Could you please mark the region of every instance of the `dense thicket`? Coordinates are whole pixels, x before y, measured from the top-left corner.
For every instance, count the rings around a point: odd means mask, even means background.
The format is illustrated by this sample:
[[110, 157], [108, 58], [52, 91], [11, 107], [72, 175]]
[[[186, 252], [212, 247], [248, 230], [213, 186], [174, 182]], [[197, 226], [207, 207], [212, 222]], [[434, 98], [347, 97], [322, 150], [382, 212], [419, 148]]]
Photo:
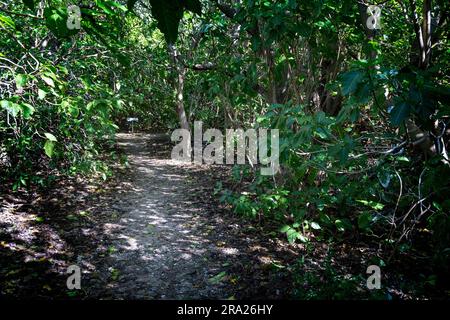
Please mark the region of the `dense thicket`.
[[[355, 239], [377, 244], [382, 250], [377, 263], [387, 263], [399, 255], [419, 256], [431, 266], [423, 278], [434, 286], [446, 287], [450, 253], [449, 145], [450, 88], [449, 2], [444, 0], [392, 0], [371, 3], [351, 0], [271, 1], [267, 0], [187, 1], [108, 1], [25, 0], [0, 2], [0, 101], [0, 178], [3, 185], [14, 190], [48, 182], [56, 175], [96, 172], [106, 177], [108, 172], [103, 151], [112, 141], [118, 128], [127, 129], [126, 117], [138, 117], [140, 130], [167, 131], [178, 127], [191, 128], [194, 121], [203, 121], [205, 126], [222, 129], [260, 127], [280, 129], [281, 172], [274, 177], [261, 176], [251, 165], [234, 167], [233, 183], [216, 185], [217, 194], [240, 215], [277, 220], [290, 242], [299, 241], [308, 243], [315, 238], [336, 241]], [[81, 9], [81, 29], [69, 30], [66, 25], [68, 4], [78, 4]], [[381, 29], [368, 29], [366, 21], [371, 18], [368, 4], [381, 7]]]

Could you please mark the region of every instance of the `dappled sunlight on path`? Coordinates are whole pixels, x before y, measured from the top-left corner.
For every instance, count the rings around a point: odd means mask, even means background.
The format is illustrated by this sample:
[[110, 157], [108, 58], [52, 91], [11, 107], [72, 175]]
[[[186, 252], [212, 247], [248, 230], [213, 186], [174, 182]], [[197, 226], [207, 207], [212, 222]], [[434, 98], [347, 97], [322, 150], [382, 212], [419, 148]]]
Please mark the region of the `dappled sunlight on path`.
[[[109, 269], [113, 268], [118, 276], [108, 284], [111, 297], [118, 298], [226, 298], [232, 294], [219, 284], [211, 285], [209, 279], [221, 271], [220, 261], [211, 258], [222, 253], [222, 248], [219, 248], [206, 237], [203, 228], [205, 210], [189, 201], [189, 185], [184, 183], [188, 176], [180, 168], [180, 163], [167, 159], [161, 159], [149, 157], [148, 137], [119, 134], [119, 147], [124, 149], [128, 155], [132, 173], [133, 186], [127, 194], [121, 195], [120, 202], [124, 204], [120, 209], [123, 214], [118, 222], [103, 224], [103, 231], [111, 241], [110, 250], [111, 254], [108, 258]], [[236, 254], [238, 249], [229, 249], [229, 254]]]
[[[286, 260], [297, 260], [297, 252], [289, 245], [264, 231], [257, 223], [233, 215], [231, 211], [219, 204], [212, 195], [216, 181], [222, 178], [220, 172], [227, 176], [229, 168], [187, 164], [169, 159], [171, 147], [167, 136], [118, 134], [118, 146], [128, 155], [129, 169], [118, 168], [113, 180], [94, 184], [63, 180], [57, 192], [37, 197], [33, 203], [18, 199], [1, 201], [0, 238], [0, 294], [28, 297], [124, 299], [187, 299], [282, 298], [288, 295], [286, 282], [290, 281]], [[69, 265], [78, 265], [82, 271], [81, 290], [69, 290], [66, 285]]]

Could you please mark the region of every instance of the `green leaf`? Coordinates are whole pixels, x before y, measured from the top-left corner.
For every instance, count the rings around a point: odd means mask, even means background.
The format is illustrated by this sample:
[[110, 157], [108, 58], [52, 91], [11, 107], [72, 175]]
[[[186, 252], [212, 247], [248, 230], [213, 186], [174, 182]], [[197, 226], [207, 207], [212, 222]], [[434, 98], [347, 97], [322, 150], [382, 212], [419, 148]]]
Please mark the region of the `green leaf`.
[[120, 275], [120, 271], [118, 269], [112, 268], [110, 269], [111, 275], [111, 279], [114, 281], [118, 280], [118, 279]]
[[0, 14], [0, 27], [8, 27], [14, 29], [15, 29], [15, 24], [13, 20], [10, 17]]
[[179, 23], [183, 15], [185, 9], [201, 15], [201, 5], [199, 0], [186, 0], [182, 1], [176, 0], [150, 0], [151, 8], [153, 17], [157, 20], [159, 29], [164, 35], [167, 43], [172, 44], [176, 42], [177, 37], [178, 33], [178, 29]]
[[77, 106], [73, 105], [69, 105], [69, 108], [68, 109], [70, 114], [74, 117], [78, 117], [79, 113], [79, 110]]
[[342, 90], [342, 94], [345, 95], [349, 95], [353, 93], [357, 90], [358, 86], [362, 81], [364, 77], [364, 73], [362, 71], [358, 70], [355, 70], [344, 73], [342, 76], [341, 75], [343, 84]]
[[345, 227], [343, 223], [340, 219], [336, 219], [338, 220], [335, 220], [335, 224], [339, 232], [340, 231], [342, 232], [345, 231]]
[[38, 89], [38, 98], [39, 100], [43, 100], [46, 97], [47, 93], [47, 92], [41, 89]]
[[177, 0], [150, 0], [151, 7], [153, 17], [157, 20], [159, 29], [164, 35], [166, 39], [167, 43], [172, 44], [176, 41], [178, 33], [178, 29], [179, 23], [183, 15], [183, 6], [181, 2]]
[[213, 284], [217, 284], [222, 281], [225, 277], [227, 275], [225, 271], [223, 271], [221, 272], [215, 276], [209, 279], [209, 283], [210, 282]]
[[106, 13], [113, 16], [114, 12], [110, 6], [106, 1], [98, 0], [96, 2], [99, 8], [100, 8]]
[[358, 226], [359, 228], [364, 230], [369, 228], [372, 221], [372, 214], [368, 213], [369, 212], [365, 212], [358, 216]]
[[32, 105], [26, 103], [22, 103], [20, 106], [23, 116], [26, 119], [30, 118], [30, 116], [34, 113], [35, 109]]
[[290, 228], [286, 233], [287, 238], [289, 243], [294, 243], [297, 238], [299, 237], [300, 233], [295, 230], [296, 229]]
[[55, 142], [57, 142], [57, 140], [55, 136], [53, 134], [49, 133], [44, 133], [45, 137], [50, 141]]
[[49, 86], [54, 88], [55, 86], [53, 79], [50, 78], [46, 76], [42, 75], [41, 76], [42, 80], [48, 85], [49, 85]]
[[394, 126], [399, 126], [403, 121], [407, 119], [410, 113], [411, 109], [409, 105], [405, 102], [404, 101], [394, 106], [395, 107], [391, 110], [390, 115], [391, 121]]
[[312, 228], [316, 230], [317, 230], [321, 229], [320, 225], [318, 223], [314, 222], [312, 222], [311, 225]]
[[389, 185], [391, 180], [391, 175], [388, 171], [384, 170], [380, 170], [377, 174], [378, 179], [380, 183], [385, 189], [388, 188]]
[[115, 14], [113, 7], [115, 7], [125, 12], [126, 10], [127, 12], [127, 7], [126, 7], [119, 3], [115, 1], [105, 0], [96, 0], [97, 4], [101, 9], [108, 14], [113, 15]]
[[23, 88], [26, 84], [27, 80], [27, 76], [23, 74], [17, 74], [15, 77], [16, 86], [19, 88]]
[[362, 200], [356, 200], [356, 201], [361, 203], [375, 210], [381, 210], [385, 207], [384, 206], [383, 204], [372, 201]]
[[48, 139], [45, 143], [44, 148], [45, 154], [50, 158], [52, 157], [54, 148], [54, 142], [49, 140]]
[[76, 297], [78, 294], [78, 292], [76, 291], [68, 291], [67, 294], [69, 297]]
[[306, 243], [308, 242], [308, 238], [303, 235], [300, 233], [298, 234], [298, 238], [301, 242]]
[[335, 224], [338, 230], [338, 231], [343, 232], [347, 230], [348, 230], [352, 229], [352, 225], [349, 220], [344, 218], [345, 219], [339, 219], [335, 220]]
[[338, 159], [341, 164], [344, 164], [348, 159], [350, 153], [354, 147], [354, 142], [350, 136], [346, 135], [345, 136], [342, 143], [338, 144], [335, 145], [329, 148], [328, 153]]
[[14, 117], [17, 117], [18, 114], [21, 110], [20, 106], [17, 104], [7, 100], [2, 100], [1, 102], [0, 100], [0, 104], [3, 109], [7, 110], [8, 113]]
[[114, 1], [108, 1], [108, 3], [112, 6], [117, 8], [124, 12], [128, 11], [127, 10], [127, 7], [118, 2]]
[[49, 7], [44, 9], [44, 16], [45, 22], [48, 28], [59, 38], [67, 38], [78, 33], [79, 29], [67, 29], [67, 23], [68, 17], [67, 8], [60, 8], [56, 9], [56, 8]]

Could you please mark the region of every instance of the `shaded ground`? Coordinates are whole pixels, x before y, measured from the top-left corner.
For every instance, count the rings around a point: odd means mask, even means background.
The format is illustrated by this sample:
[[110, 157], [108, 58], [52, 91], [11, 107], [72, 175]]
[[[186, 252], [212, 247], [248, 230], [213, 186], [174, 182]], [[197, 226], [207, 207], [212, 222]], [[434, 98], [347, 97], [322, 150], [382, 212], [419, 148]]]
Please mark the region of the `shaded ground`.
[[[279, 268], [297, 258], [297, 250], [274, 237], [266, 237], [258, 226], [241, 220], [220, 209], [211, 197], [217, 171], [222, 168], [183, 164], [169, 160], [170, 151], [165, 137], [157, 135], [135, 135], [119, 134], [118, 139], [119, 145], [128, 156], [130, 168], [123, 173], [116, 182], [107, 186], [91, 185], [65, 185], [71, 192], [44, 197], [31, 205], [25, 202], [11, 206], [9, 201], [3, 199], [0, 257], [1, 295], [5, 297], [70, 297], [120, 299], [175, 299], [281, 298], [289, 297], [290, 273]], [[65, 286], [67, 266], [78, 264], [83, 271], [81, 291], [69, 291]]]
[[213, 202], [207, 202], [213, 182], [208, 178], [209, 168], [169, 160], [164, 149], [164, 136], [134, 136], [122, 134], [118, 136], [119, 144], [127, 153], [131, 168], [131, 187], [127, 193], [117, 198], [112, 207], [123, 213], [117, 222], [104, 224], [102, 232], [107, 235], [109, 255], [99, 267], [102, 274], [114, 273], [102, 290], [89, 292], [89, 296], [95, 296], [112, 298], [161, 299], [196, 299], [200, 298], [225, 299], [243, 295], [251, 297], [280, 297], [287, 293], [280, 290], [280, 273], [265, 272], [266, 280], [258, 277], [258, 269], [268, 267], [276, 259], [275, 242], [272, 248], [264, 247], [266, 240], [252, 236], [251, 232], [243, 239], [240, 228], [250, 228], [221, 213]]
[[[307, 244], [289, 244], [271, 219], [251, 221], [235, 216], [230, 209], [219, 204], [213, 193], [216, 182], [228, 183], [231, 167], [184, 164], [170, 160], [171, 146], [166, 136], [119, 134], [118, 147], [128, 156], [129, 168], [122, 166], [119, 155], [114, 161], [115, 176], [104, 183], [98, 176], [88, 180], [78, 177], [63, 177], [46, 192], [32, 188], [13, 193], [2, 190], [0, 198], [0, 298], [149, 299], [272, 299], [290, 298], [311, 299], [414, 299], [418, 287], [425, 279], [422, 273], [425, 268], [414, 260], [397, 259], [383, 269], [383, 290], [370, 291], [365, 287], [367, 265], [378, 264], [382, 255], [379, 246], [364, 238], [346, 239], [333, 243], [310, 236], [312, 241]], [[68, 290], [66, 284], [68, 267], [75, 264], [82, 268], [81, 290]], [[433, 296], [442, 300], [446, 295], [436, 292]]]

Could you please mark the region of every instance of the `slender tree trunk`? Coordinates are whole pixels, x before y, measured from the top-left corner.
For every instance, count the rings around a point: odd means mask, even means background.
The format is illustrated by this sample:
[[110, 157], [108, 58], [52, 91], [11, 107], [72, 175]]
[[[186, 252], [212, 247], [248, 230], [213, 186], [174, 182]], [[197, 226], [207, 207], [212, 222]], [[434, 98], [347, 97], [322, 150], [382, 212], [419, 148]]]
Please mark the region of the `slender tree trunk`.
[[176, 84], [175, 82], [176, 105], [178, 118], [181, 128], [190, 131], [190, 127], [185, 110], [184, 101], [184, 84], [186, 72], [185, 66], [181, 64], [178, 58], [178, 54], [176, 49], [173, 45], [169, 45], [169, 52], [172, 59], [174, 69], [177, 73]]
[[[374, 40], [376, 33], [376, 29], [369, 29], [367, 26], [367, 20], [369, 16], [367, 12], [368, 5], [365, 4], [361, 2], [358, 2], [358, 7], [360, 15], [361, 23], [366, 35], [368, 42]], [[376, 59], [377, 55], [376, 51], [375, 50], [371, 50], [368, 55], [368, 59], [372, 60]]]
[[186, 69], [183, 67], [179, 67], [178, 70], [178, 77], [176, 94], [177, 108], [177, 112], [180, 124], [180, 127], [183, 129], [190, 130], [189, 122], [188, 121], [185, 110], [184, 103], [184, 82], [186, 73]]
[[431, 56], [431, 48], [432, 44], [431, 33], [431, 0], [425, 0], [423, 6], [423, 24], [422, 28], [423, 30], [422, 34], [423, 38], [423, 46], [424, 44], [423, 52], [421, 55], [421, 65], [420, 65], [423, 69], [427, 69], [429, 65]]
[[263, 53], [268, 67], [268, 78], [269, 78], [267, 90], [267, 99], [270, 104], [276, 104], [278, 103], [277, 94], [277, 86], [275, 72], [275, 67], [273, 53], [272, 53], [270, 48], [266, 48]]

